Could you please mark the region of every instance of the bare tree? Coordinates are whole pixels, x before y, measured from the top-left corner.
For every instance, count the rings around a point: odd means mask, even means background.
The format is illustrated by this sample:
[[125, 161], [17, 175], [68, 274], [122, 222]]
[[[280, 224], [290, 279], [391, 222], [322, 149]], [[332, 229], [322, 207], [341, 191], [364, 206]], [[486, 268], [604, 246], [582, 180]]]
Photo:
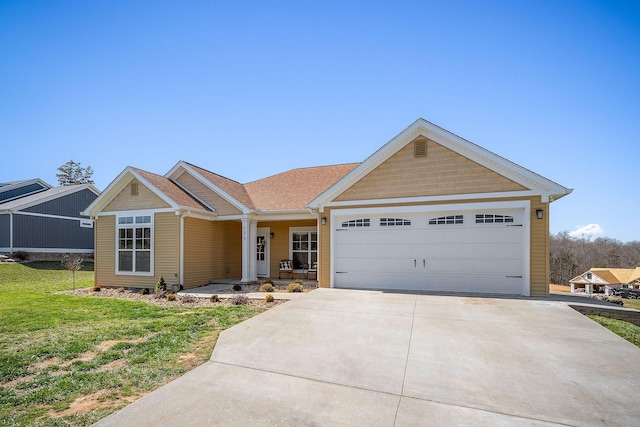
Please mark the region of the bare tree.
[[80, 184], [94, 184], [94, 182], [91, 178], [94, 172], [90, 166], [83, 168], [80, 163], [70, 160], [58, 168], [59, 173], [56, 174], [60, 186], [66, 186]]
[[607, 237], [600, 237], [593, 239], [583, 236], [579, 238], [570, 236], [566, 231], [550, 236], [550, 277], [551, 283], [566, 284], [574, 277], [594, 267], [617, 268], [632, 268], [640, 266], [640, 241], [633, 241], [626, 243]]
[[72, 273], [73, 285], [73, 289], [76, 290], [76, 273], [83, 267], [82, 263], [84, 259], [79, 256], [75, 255], [76, 256], [71, 256], [70, 254], [66, 254], [61, 262], [64, 267]]

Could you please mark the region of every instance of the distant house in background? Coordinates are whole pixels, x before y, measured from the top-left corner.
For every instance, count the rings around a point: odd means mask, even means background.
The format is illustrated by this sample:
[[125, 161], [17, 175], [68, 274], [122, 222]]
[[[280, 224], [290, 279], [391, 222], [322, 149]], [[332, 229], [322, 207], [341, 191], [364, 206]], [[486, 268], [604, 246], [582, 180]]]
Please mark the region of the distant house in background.
[[640, 267], [630, 269], [618, 268], [592, 268], [588, 271], [570, 280], [571, 292], [576, 292], [577, 289], [584, 289], [585, 293], [604, 292], [607, 287], [612, 288], [640, 288]]
[[58, 257], [62, 254], [71, 253], [93, 254], [94, 248], [93, 221], [80, 213], [96, 199], [100, 192], [93, 186], [85, 184], [53, 188], [40, 179], [33, 179], [0, 184], [0, 253], [28, 252], [32, 258], [43, 258]]

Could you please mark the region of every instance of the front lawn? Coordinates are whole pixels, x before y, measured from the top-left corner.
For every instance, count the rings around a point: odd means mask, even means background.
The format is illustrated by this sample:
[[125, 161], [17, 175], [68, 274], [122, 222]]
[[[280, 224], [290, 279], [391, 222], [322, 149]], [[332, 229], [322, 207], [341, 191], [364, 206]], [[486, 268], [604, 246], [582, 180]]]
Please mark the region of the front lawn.
[[[59, 291], [72, 289], [71, 274], [58, 263], [0, 264], [0, 425], [23, 426], [82, 426], [89, 425], [204, 362], [209, 358], [219, 332], [260, 312], [260, 308], [248, 306], [227, 307], [157, 306], [139, 302], [107, 298], [80, 297], [55, 293]], [[76, 287], [93, 287], [92, 264], [87, 263], [85, 269], [77, 274]]]
[[625, 307], [631, 308], [633, 309], [640, 310], [640, 300], [636, 299], [623, 299], [624, 308]]
[[588, 315], [588, 317], [600, 324], [621, 337], [635, 345], [640, 347], [640, 327], [628, 322], [595, 315]]

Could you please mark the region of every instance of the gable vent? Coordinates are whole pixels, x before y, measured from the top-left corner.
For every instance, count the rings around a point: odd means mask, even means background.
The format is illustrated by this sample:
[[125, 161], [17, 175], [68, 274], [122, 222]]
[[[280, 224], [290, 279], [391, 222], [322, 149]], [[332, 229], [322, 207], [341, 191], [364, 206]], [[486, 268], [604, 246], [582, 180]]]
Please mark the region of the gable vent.
[[426, 157], [427, 155], [427, 140], [423, 139], [419, 140], [414, 141], [414, 157]]
[[138, 194], [138, 183], [136, 182], [132, 182], [130, 186], [131, 196], [137, 196]]

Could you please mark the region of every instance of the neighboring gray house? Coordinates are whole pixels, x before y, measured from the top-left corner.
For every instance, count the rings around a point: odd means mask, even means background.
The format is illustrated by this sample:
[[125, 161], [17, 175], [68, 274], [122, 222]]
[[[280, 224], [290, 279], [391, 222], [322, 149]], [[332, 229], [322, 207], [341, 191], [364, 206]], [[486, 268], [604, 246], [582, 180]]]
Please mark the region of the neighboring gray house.
[[29, 180], [24, 180], [5, 183], [0, 183], [0, 204], [3, 203], [33, 194], [52, 188], [50, 185], [39, 179], [33, 179]]
[[41, 180], [35, 179], [0, 184], [0, 253], [14, 253], [18, 251], [28, 252], [34, 257], [42, 258], [56, 254], [75, 253], [94, 254], [93, 220], [79, 214], [95, 200], [100, 193], [94, 186], [85, 184], [52, 188]]

